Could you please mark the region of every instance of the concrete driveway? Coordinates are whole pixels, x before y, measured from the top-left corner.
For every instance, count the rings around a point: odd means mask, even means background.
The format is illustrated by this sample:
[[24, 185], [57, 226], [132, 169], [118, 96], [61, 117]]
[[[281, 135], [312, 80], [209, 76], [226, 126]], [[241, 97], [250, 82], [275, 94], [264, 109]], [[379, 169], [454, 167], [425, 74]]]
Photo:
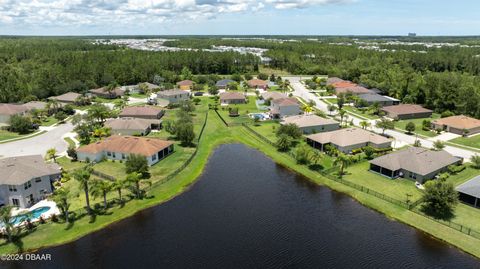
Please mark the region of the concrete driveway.
[[67, 150], [68, 146], [67, 142], [62, 138], [65, 134], [72, 132], [73, 128], [72, 124], [68, 121], [67, 123], [61, 124], [40, 135], [25, 139], [6, 143], [0, 145], [0, 158], [9, 157], [31, 155], [39, 155], [45, 156], [47, 150], [51, 148], [55, 148], [59, 154]]

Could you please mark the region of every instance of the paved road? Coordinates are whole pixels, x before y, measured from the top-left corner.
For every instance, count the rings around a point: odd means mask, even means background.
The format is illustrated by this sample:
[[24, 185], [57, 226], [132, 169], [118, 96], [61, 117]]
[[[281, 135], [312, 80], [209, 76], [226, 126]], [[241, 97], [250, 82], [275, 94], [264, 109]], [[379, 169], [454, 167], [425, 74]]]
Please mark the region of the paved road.
[[[317, 96], [309, 92], [309, 91], [299, 80], [307, 78], [307, 76], [303, 77], [284, 77], [290, 81], [293, 90], [293, 95], [301, 98], [307, 101], [313, 100], [316, 104], [316, 108], [328, 113], [327, 104], [324, 102]], [[432, 148], [433, 146], [433, 142], [437, 140], [434, 138], [426, 139], [409, 135], [399, 131], [393, 130], [388, 130], [384, 132], [394, 138], [394, 147], [396, 148], [401, 147], [405, 145], [412, 145], [417, 138], [423, 147]], [[445, 150], [455, 156], [461, 157], [465, 159], [465, 160], [469, 160], [472, 156], [477, 154], [476, 152], [456, 147], [450, 146], [446, 146]], [[353, 120], [354, 125], [359, 126], [361, 121], [364, 121], [364, 119], [348, 114], [348, 121]], [[375, 120], [368, 120], [372, 126], [368, 129], [381, 134], [382, 130], [375, 127]]]
[[73, 125], [69, 122], [66, 123], [59, 125], [51, 129], [45, 133], [31, 138], [0, 144], [0, 158], [17, 156], [34, 155], [39, 154], [45, 156], [46, 151], [52, 147], [56, 148], [57, 152], [60, 153], [67, 151], [68, 145], [62, 137], [73, 130]]

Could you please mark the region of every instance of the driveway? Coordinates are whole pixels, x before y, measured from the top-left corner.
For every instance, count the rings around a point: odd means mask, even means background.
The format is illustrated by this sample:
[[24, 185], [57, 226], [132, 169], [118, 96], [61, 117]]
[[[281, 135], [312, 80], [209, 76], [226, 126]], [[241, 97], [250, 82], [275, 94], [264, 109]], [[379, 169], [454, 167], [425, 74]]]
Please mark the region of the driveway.
[[51, 148], [55, 148], [59, 154], [66, 151], [68, 147], [67, 143], [62, 137], [73, 130], [73, 126], [69, 121], [67, 123], [59, 125], [40, 135], [25, 139], [6, 143], [0, 145], [0, 158], [9, 157], [31, 155], [40, 155], [45, 156], [47, 150]]

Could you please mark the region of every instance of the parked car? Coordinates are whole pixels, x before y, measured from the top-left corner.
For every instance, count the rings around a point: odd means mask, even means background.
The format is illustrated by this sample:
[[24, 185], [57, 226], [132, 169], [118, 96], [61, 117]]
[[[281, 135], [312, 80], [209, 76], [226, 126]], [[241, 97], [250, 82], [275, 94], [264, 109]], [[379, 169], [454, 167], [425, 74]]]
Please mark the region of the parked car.
[[195, 91], [194, 96], [203, 96], [204, 94], [204, 92], [196, 92]]

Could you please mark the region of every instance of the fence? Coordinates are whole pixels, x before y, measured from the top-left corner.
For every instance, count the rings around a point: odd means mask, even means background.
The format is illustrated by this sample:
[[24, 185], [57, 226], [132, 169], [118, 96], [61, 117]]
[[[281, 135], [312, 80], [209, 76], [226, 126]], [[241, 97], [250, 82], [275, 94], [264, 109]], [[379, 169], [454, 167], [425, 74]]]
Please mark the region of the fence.
[[[353, 188], [362, 192], [376, 197], [391, 203], [402, 207], [436, 222], [444, 225], [468, 235], [477, 239], [480, 239], [480, 232], [473, 229], [457, 223], [449, 221], [445, 221], [439, 220], [427, 215], [420, 211], [416, 206], [420, 205], [423, 201], [422, 197], [412, 203], [408, 203], [388, 196], [368, 188], [332, 175], [338, 168], [334, 167], [329, 169], [317, 172], [329, 179]], [[261, 140], [273, 146], [274, 146], [274, 143], [265, 137], [254, 130], [246, 124], [242, 124], [245, 128]], [[293, 157], [295, 156], [292, 153], [288, 152], [286, 155]]]

